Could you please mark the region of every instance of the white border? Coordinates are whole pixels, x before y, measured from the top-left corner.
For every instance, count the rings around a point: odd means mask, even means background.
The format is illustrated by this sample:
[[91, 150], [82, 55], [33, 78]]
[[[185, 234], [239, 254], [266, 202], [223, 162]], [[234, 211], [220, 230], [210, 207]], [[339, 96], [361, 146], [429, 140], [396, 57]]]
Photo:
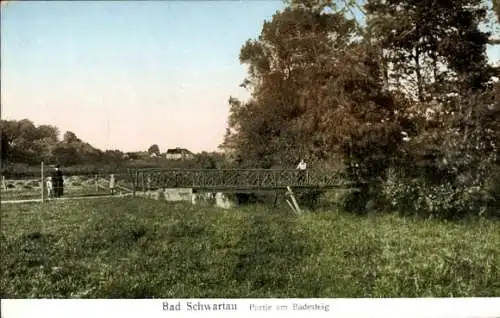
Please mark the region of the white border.
[[[286, 316], [287, 318], [308, 316], [315, 317], [404, 318], [500, 318], [500, 298], [401, 298], [397, 299], [161, 299], [81, 300], [51, 300], [47, 299], [17, 300], [2, 300], [1, 308], [2, 318], [30, 318], [105, 317], [149, 317], [245, 317], [249, 316], [266, 317]], [[163, 309], [166, 302], [174, 307], [169, 310]], [[219, 310], [213, 309], [213, 304], [219, 304]], [[298, 306], [310, 305], [307, 310]], [[224, 303], [227, 310], [221, 310]]]

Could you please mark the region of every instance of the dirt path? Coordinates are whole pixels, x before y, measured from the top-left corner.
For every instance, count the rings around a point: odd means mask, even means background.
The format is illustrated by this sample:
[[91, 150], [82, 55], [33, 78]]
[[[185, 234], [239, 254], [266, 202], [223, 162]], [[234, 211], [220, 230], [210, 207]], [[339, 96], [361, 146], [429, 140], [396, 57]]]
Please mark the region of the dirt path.
[[[46, 202], [55, 201], [75, 200], [82, 199], [88, 199], [109, 198], [118, 198], [131, 196], [132, 194], [124, 194], [120, 195], [108, 195], [92, 196], [70, 197], [64, 197], [56, 199], [46, 199]], [[41, 199], [24, 199], [20, 200], [1, 200], [0, 203], [3, 204], [12, 204], [33, 203], [41, 203]]]

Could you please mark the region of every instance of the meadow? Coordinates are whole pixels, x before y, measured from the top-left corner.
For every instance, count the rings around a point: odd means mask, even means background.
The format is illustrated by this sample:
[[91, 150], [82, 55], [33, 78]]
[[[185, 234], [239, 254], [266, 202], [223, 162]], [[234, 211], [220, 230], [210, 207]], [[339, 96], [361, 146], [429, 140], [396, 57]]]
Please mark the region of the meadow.
[[460, 223], [403, 218], [396, 215], [356, 216], [339, 211], [327, 210], [296, 216], [284, 209], [273, 209], [263, 206], [250, 206], [226, 210], [210, 207], [135, 198], [104, 198], [91, 200], [54, 201], [43, 204], [19, 204], [3, 206], [1, 214], [1, 270], [0, 289], [2, 298], [34, 297], [119, 298], [185, 298], [210, 297], [214, 298], [263, 297], [425, 297], [500, 296], [500, 223], [496, 221], [471, 221]]

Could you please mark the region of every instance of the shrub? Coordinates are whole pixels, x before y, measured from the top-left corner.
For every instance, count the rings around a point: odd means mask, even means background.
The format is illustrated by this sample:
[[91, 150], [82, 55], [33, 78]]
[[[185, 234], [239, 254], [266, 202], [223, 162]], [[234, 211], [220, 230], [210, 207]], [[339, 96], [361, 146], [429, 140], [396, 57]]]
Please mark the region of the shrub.
[[384, 184], [383, 191], [387, 202], [390, 207], [403, 214], [410, 214], [434, 218], [456, 219], [471, 215], [482, 216], [489, 212], [488, 203], [486, 199], [487, 192], [481, 185], [475, 184], [468, 185], [458, 182], [453, 183], [449, 182], [443, 182], [439, 184], [431, 184], [427, 183], [421, 178], [399, 178], [391, 169], [387, 180]]
[[324, 190], [316, 189], [308, 189], [298, 193], [297, 198], [299, 200], [299, 204], [302, 206], [309, 208], [314, 211], [318, 206], [320, 199], [325, 196], [325, 192]]

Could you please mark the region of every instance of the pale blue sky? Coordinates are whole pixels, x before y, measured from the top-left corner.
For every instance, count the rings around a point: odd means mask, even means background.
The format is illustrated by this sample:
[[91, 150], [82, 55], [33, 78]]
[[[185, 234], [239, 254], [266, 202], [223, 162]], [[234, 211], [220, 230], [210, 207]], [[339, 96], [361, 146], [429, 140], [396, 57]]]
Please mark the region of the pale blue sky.
[[[239, 64], [239, 50], [247, 39], [256, 37], [260, 32], [264, 19], [270, 19], [276, 11], [285, 7], [281, 0], [266, 1], [248, 0], [242, 1], [121, 1], [12, 2], [2, 6], [1, 23], [1, 59], [2, 119], [30, 118], [37, 124], [54, 124], [63, 131], [71, 130], [84, 140], [102, 149], [144, 150], [156, 142], [164, 152], [169, 147], [185, 147], [194, 151], [215, 150], [222, 140], [227, 124], [229, 96], [244, 98], [248, 95], [239, 85], [246, 75], [246, 67]], [[496, 61], [500, 58], [499, 49], [492, 53]]]
[[6, 119], [30, 118], [37, 124], [54, 124], [62, 130], [73, 130], [80, 138], [100, 148], [118, 148], [126, 151], [146, 149], [153, 143], [159, 144], [162, 151], [169, 147], [182, 146], [196, 151], [214, 150], [222, 140], [226, 127], [229, 96], [246, 97], [246, 92], [238, 87], [246, 75], [246, 67], [239, 64], [239, 50], [246, 40], [258, 36], [264, 20], [284, 6], [281, 0], [269, 1], [212, 1], [82, 2], [12, 2], [2, 8], [2, 83], [2, 117]]

